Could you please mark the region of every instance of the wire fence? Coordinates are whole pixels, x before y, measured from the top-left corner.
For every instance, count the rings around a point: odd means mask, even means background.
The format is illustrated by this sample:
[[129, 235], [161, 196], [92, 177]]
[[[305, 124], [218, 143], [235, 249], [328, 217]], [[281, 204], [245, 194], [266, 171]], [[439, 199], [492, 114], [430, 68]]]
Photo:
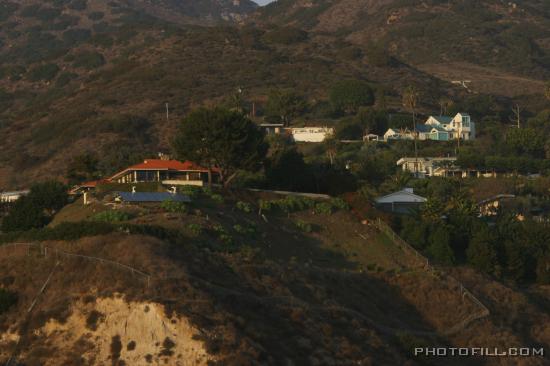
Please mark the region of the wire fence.
[[[358, 311], [338, 304], [311, 304], [291, 294], [278, 296], [259, 296], [224, 286], [190, 274], [186, 272], [185, 276], [207, 286], [214, 287], [227, 293], [238, 296], [252, 298], [258, 301], [273, 305], [277, 304], [294, 308], [303, 308], [311, 310], [335, 312], [333, 311], [343, 312], [361, 319], [381, 332], [394, 335], [401, 332], [422, 336], [437, 336], [438, 332], [401, 328], [396, 328], [381, 324]], [[69, 252], [39, 243], [11, 243], [0, 246], [0, 249], [17, 248], [26, 248], [29, 256], [31, 248], [38, 249], [40, 254], [45, 258], [52, 256], [57, 259], [61, 257], [72, 258], [79, 258], [100, 263], [124, 270], [145, 280], [146, 286], [150, 287], [151, 275], [135, 267], [109, 259]], [[463, 298], [468, 298], [481, 309], [442, 333], [446, 335], [450, 335], [460, 332], [473, 322], [488, 316], [490, 312], [478, 299], [457, 280], [449, 275], [445, 276], [459, 287]], [[419, 267], [435, 274], [436, 269], [430, 264], [429, 260], [399, 236], [386, 224], [379, 219], [375, 222], [375, 226], [395, 243], [404, 250], [412, 254]], [[173, 299], [179, 303], [205, 303], [209, 301], [204, 299], [192, 300], [181, 300]], [[32, 304], [30, 310], [34, 307], [38, 298], [49, 282], [49, 277]], [[161, 277], [162, 280], [170, 280], [175, 278]]]
[[412, 253], [423, 269], [431, 273], [437, 273], [441, 276], [446, 278], [450, 282], [460, 289], [460, 294], [463, 299], [467, 298], [481, 310], [472, 314], [454, 326], [443, 332], [446, 335], [451, 335], [459, 332], [466, 328], [470, 324], [475, 321], [489, 316], [491, 311], [456, 278], [438, 269], [431, 265], [429, 259], [424, 256], [399, 236], [395, 232], [392, 228], [379, 218], [375, 222], [376, 228], [389, 237], [392, 241], [394, 243], [406, 251]]
[[0, 249], [17, 248], [27, 248], [27, 254], [29, 254], [31, 249], [35, 248], [39, 250], [41, 255], [45, 257], [52, 256], [56, 258], [64, 257], [71, 258], [80, 258], [91, 261], [97, 262], [125, 270], [144, 279], [148, 288], [150, 284], [151, 275], [141, 270], [126, 264], [112, 260], [99, 257], [91, 256], [69, 252], [53, 247], [47, 246], [41, 243], [8, 243], [0, 246]]

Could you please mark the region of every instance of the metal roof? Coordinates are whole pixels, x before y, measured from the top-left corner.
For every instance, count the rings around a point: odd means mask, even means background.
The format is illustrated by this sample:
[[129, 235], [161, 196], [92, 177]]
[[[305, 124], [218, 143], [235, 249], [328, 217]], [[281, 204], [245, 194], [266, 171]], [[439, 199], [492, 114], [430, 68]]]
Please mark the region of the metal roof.
[[375, 199], [376, 204], [389, 203], [423, 203], [427, 201], [427, 199], [421, 196], [414, 194], [411, 190], [406, 188], [400, 191], [391, 193], [389, 194]]
[[447, 124], [453, 121], [453, 117], [447, 116], [433, 116], [433, 115], [429, 117], [431, 117], [437, 121], [442, 124]]
[[3, 197], [12, 196], [21, 195], [25, 195], [31, 192], [29, 191], [31, 190], [23, 190], [19, 191], [14, 191], [0, 192], [0, 196], [5, 196]]
[[162, 202], [166, 201], [185, 202], [187, 203], [191, 201], [190, 197], [185, 195], [166, 192], [116, 192], [116, 197], [122, 201], [127, 202]]

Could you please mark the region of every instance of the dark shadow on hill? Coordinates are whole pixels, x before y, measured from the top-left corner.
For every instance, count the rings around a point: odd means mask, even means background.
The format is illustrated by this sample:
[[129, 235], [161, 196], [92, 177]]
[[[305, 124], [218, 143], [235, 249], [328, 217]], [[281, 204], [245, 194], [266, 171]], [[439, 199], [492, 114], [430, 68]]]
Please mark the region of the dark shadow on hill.
[[[401, 364], [413, 358], [412, 348], [420, 344], [445, 346], [449, 344], [400, 293], [399, 289], [367, 273], [349, 272], [355, 266], [341, 255], [333, 266], [323, 267], [290, 258], [277, 257], [276, 262], [263, 257], [251, 258], [235, 254], [194, 252], [188, 248], [172, 246], [169, 254], [188, 274], [167, 283], [158, 283], [159, 291], [173, 291], [181, 284], [190, 296], [208, 299], [210, 303], [198, 306], [174, 302], [167, 303], [169, 310], [188, 316], [198, 328], [216, 332], [217, 337], [203, 337], [210, 353], [221, 357], [220, 364], [261, 364], [276, 365], [287, 364], [291, 359], [294, 364], [344, 364], [356, 362], [372, 362], [376, 364]], [[323, 249], [311, 238], [302, 241], [299, 234], [295, 240], [283, 245], [304, 245], [308, 249], [303, 252], [321, 258], [333, 258], [334, 254]], [[446, 359], [443, 365], [464, 364], [464, 359], [457, 361]], [[277, 245], [278, 237], [271, 241]]]

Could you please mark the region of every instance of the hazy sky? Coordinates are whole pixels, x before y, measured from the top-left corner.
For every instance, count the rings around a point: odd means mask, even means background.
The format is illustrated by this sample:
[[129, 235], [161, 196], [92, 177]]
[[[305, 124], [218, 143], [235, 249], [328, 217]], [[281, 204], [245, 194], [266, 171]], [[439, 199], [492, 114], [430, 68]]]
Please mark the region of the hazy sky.
[[260, 5], [265, 5], [273, 1], [274, 0], [252, 0], [254, 1]]

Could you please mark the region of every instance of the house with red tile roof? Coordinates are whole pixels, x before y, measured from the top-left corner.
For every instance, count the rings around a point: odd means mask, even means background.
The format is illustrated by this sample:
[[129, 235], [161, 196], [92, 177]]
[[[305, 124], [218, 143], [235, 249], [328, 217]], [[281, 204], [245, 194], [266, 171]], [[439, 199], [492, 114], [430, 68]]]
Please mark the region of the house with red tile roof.
[[[141, 163], [129, 167], [109, 178], [109, 182], [121, 183], [159, 182], [163, 184], [172, 185], [192, 185], [201, 186], [208, 181], [208, 169], [189, 161], [182, 162], [175, 160], [153, 159], [149, 159]], [[216, 182], [219, 175], [218, 170], [212, 170], [213, 182]]]
[[[184, 185], [204, 186], [208, 181], [208, 169], [189, 161], [180, 162], [176, 160], [158, 159], [148, 159], [140, 163], [129, 167], [115, 174], [109, 178], [83, 183], [73, 188], [69, 193], [76, 194], [87, 191], [94, 190], [99, 184], [114, 183], [135, 183], [158, 182], [162, 184], [171, 186]], [[216, 184], [219, 180], [219, 170], [213, 168], [212, 173], [212, 182]]]

